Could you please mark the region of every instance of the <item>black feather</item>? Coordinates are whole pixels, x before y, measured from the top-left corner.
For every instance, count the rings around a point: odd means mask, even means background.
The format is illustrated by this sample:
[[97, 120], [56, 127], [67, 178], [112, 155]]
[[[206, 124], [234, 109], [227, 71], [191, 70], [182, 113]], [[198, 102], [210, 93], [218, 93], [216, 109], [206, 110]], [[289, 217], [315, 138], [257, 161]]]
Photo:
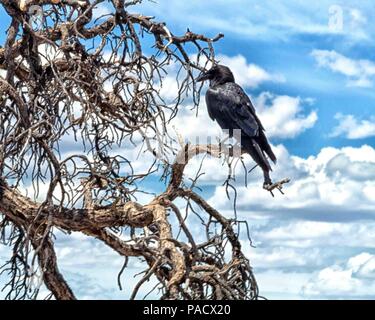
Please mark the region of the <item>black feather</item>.
[[221, 128], [229, 130], [231, 132], [235, 129], [241, 129], [241, 141], [242, 147], [246, 152], [250, 154], [257, 163], [264, 171], [266, 180], [269, 179], [268, 173], [271, 169], [265, 155], [267, 155], [275, 164], [277, 160], [266, 137], [264, 128], [256, 113], [255, 109], [249, 98], [242, 88], [236, 83], [232, 73], [229, 68], [221, 65], [217, 65], [207, 72], [206, 79], [210, 79], [210, 86], [206, 94], [206, 102], [209, 115], [211, 119], [217, 121]]

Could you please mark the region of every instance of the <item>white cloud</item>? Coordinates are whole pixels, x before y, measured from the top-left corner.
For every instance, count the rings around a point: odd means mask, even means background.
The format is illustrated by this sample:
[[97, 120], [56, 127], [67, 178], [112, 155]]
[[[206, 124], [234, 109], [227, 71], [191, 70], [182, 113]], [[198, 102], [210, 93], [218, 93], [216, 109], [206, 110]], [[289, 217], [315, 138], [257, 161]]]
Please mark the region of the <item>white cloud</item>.
[[332, 71], [347, 76], [347, 85], [355, 87], [363, 87], [367, 88], [373, 86], [373, 82], [375, 75], [375, 63], [371, 61], [363, 59], [356, 60], [347, 57], [333, 50], [314, 50], [310, 53], [315, 59], [320, 67], [326, 68]]
[[293, 271], [289, 271], [287, 272], [274, 269], [263, 271], [259, 271], [255, 266], [254, 270], [260, 291], [260, 294], [270, 300], [275, 299], [279, 300], [281, 299], [290, 300], [301, 299], [305, 298], [301, 295], [301, 283], [306, 283], [311, 276], [309, 273], [305, 273]]
[[321, 253], [329, 248], [336, 250], [341, 247], [345, 247], [346, 250], [364, 247], [375, 249], [375, 222], [368, 222], [365, 224], [361, 222], [341, 222], [309, 221], [299, 220], [287, 222], [279, 221], [274, 225], [267, 225], [256, 229], [253, 233], [253, 237], [257, 245], [273, 248], [281, 243], [284, 247], [291, 248], [302, 248], [305, 250], [308, 248], [321, 248]]
[[[375, 149], [369, 146], [363, 146], [359, 148], [353, 148], [349, 147], [340, 149], [332, 148], [323, 148], [317, 156], [311, 156], [306, 159], [290, 155], [282, 145], [274, 148], [279, 161], [273, 173], [274, 180], [288, 177], [293, 180], [286, 188], [286, 194], [270, 199], [270, 195], [266, 192], [260, 192], [261, 182], [260, 170], [257, 170], [257, 174], [250, 177], [251, 181], [247, 188], [240, 182], [237, 189], [237, 206], [242, 209], [249, 208], [249, 210], [265, 211], [271, 214], [277, 214], [281, 211], [285, 214], [294, 214], [302, 216], [311, 214], [317, 219], [337, 219], [361, 212], [374, 213], [375, 200], [371, 193], [375, 187]], [[229, 207], [224, 187], [217, 187], [214, 195], [210, 201], [217, 207], [223, 209]], [[249, 203], [252, 205], [250, 210]]]
[[254, 100], [254, 103], [260, 118], [266, 130], [267, 137], [286, 138], [293, 138], [300, 134], [306, 130], [313, 127], [318, 119], [317, 111], [312, 111], [306, 115], [305, 114], [302, 106], [303, 102], [310, 102], [297, 97], [293, 97], [285, 95], [281, 96], [274, 95], [266, 92], [262, 94]]
[[261, 83], [266, 82], [285, 82], [285, 78], [280, 74], [274, 74], [270, 73], [259, 66], [248, 62], [246, 58], [242, 55], [239, 55], [231, 57], [223, 55], [219, 55], [217, 58], [221, 64], [227, 65], [231, 69], [235, 76], [236, 82], [240, 85], [246, 88], [254, 88], [258, 87]]
[[[304, 106], [313, 104], [314, 100], [310, 98], [302, 99], [299, 97], [293, 97], [285, 95], [281, 96], [275, 95], [268, 92], [263, 92], [257, 97], [253, 98], [253, 102], [262, 123], [266, 129], [266, 133], [269, 138], [294, 138], [306, 130], [314, 126], [318, 118], [316, 111], [310, 111], [307, 115]], [[198, 137], [205, 139], [208, 137], [215, 137], [219, 135], [221, 131], [218, 125], [211, 120], [208, 116], [203, 96], [200, 103], [198, 115], [191, 104], [185, 103], [180, 109], [180, 113], [171, 123], [183, 137], [193, 141]], [[244, 56], [240, 55], [231, 57], [224, 55], [219, 55], [217, 58], [221, 63], [228, 66], [232, 71], [235, 77], [237, 83], [245, 88], [253, 88], [257, 87], [265, 82], [285, 82], [283, 75], [271, 73], [261, 67], [248, 62]], [[159, 91], [160, 95], [167, 101], [171, 101], [175, 98], [178, 91], [178, 83], [176, 80], [177, 71], [172, 65], [168, 69], [168, 74], [164, 79]]]
[[[255, 88], [266, 82], [275, 82], [280, 83], [286, 81], [283, 75], [276, 73], [272, 73], [257, 65], [249, 62], [243, 55], [230, 56], [224, 55], [218, 55], [216, 58], [220, 63], [229, 67], [232, 71], [235, 77], [237, 83], [245, 88]], [[170, 102], [175, 100], [180, 86], [186, 75], [183, 71], [179, 71], [175, 63], [165, 67], [167, 73], [164, 77], [162, 83], [158, 89], [159, 94], [165, 101]], [[191, 56], [192, 61], [196, 59], [196, 56]], [[207, 67], [209, 68], [212, 63], [208, 63]]]
[[365, 252], [358, 255], [349, 259], [348, 262], [348, 268], [350, 268], [356, 274], [363, 278], [370, 278], [375, 279], [375, 256]]
[[180, 134], [184, 138], [192, 143], [196, 143], [198, 142], [202, 144], [207, 143], [209, 138], [213, 139], [213, 143], [215, 143], [215, 138], [222, 136], [222, 131], [218, 124], [212, 121], [209, 116], [205, 104], [201, 103], [199, 107], [199, 111], [198, 114], [195, 110], [191, 110], [192, 106], [186, 106], [181, 109], [179, 114], [171, 123], [170, 128], [171, 128], [170, 132]]
[[[268, 138], [276, 138], [283, 139], [294, 138], [314, 126], [318, 118], [317, 111], [306, 112], [303, 105], [310, 102], [297, 97], [293, 97], [285, 95], [281, 96], [276, 95], [266, 92], [262, 92], [259, 96], [252, 98], [254, 106], [261, 121], [266, 130], [266, 134]], [[201, 98], [202, 102], [200, 105], [198, 115], [191, 105], [184, 106], [177, 117], [172, 121], [171, 126], [174, 126], [181, 135], [193, 143], [198, 136], [203, 142], [207, 141], [207, 137], [211, 137], [213, 141], [223, 133], [218, 124], [209, 118], [206, 106]], [[175, 131], [172, 128], [171, 132]]]
[[[71, 235], [65, 235], [57, 231], [56, 251], [59, 267], [68, 282], [79, 299], [129, 299], [133, 289], [140, 278], [133, 276], [142, 270], [147, 268], [147, 264], [139, 262], [138, 258], [129, 258], [128, 267], [121, 278], [123, 291], [120, 290], [117, 284], [117, 276], [124, 262], [124, 258], [98, 240], [86, 236], [80, 233], [73, 232]], [[141, 287], [138, 298], [141, 298], [156, 284], [152, 279]], [[151, 298], [156, 296], [151, 295]]]
[[[287, 291], [287, 298], [306, 298], [368, 296], [375, 294], [375, 286], [370, 285], [366, 287], [368, 279], [374, 279], [375, 260], [371, 254], [353, 254], [346, 264], [340, 263], [339, 256], [346, 258], [351, 251], [363, 247], [374, 248], [375, 223], [352, 222], [288, 221], [288, 212], [298, 208], [298, 219], [309, 219], [307, 212], [312, 209], [327, 217], [333, 212], [326, 209], [335, 206], [334, 212], [340, 214], [352, 210], [373, 210], [375, 206], [373, 197], [375, 174], [375, 149], [368, 146], [357, 148], [324, 148], [318, 155], [306, 158], [291, 156], [282, 144], [275, 148], [279, 161], [274, 174], [282, 177], [293, 175], [293, 183], [287, 187], [285, 196], [277, 195], [274, 199], [261, 190], [260, 172], [250, 176], [251, 183], [248, 189], [239, 187], [239, 214], [250, 222], [251, 234], [257, 248], [245, 249], [247, 255], [251, 260], [262, 294], [268, 298], [279, 297]], [[128, 298], [130, 288], [137, 282], [130, 276], [142, 267], [132, 258], [131, 273], [126, 273], [123, 283], [127, 283], [126, 290], [121, 293], [116, 286], [116, 275], [121, 267], [122, 259], [99, 243], [82, 235], [75, 233], [69, 237], [58, 235], [57, 252], [61, 270], [80, 298]], [[225, 170], [220, 169], [221, 161], [213, 158], [202, 170], [209, 169], [207, 177], [212, 181], [225, 178]], [[223, 192], [216, 195], [209, 201], [226, 215], [230, 204]], [[264, 216], [260, 227], [255, 226], [255, 215]], [[342, 200], [336, 195], [339, 191], [345, 195]], [[272, 219], [271, 215], [279, 214], [280, 219]], [[140, 294], [147, 293], [149, 283]], [[189, 170], [196, 168], [193, 162]], [[189, 224], [194, 230], [194, 225], [189, 220]], [[313, 276], [315, 269], [321, 270]], [[81, 287], [83, 282], [87, 282], [87, 286]]]
[[303, 293], [306, 295], [321, 295], [321, 294], [338, 296], [341, 294], [349, 294], [355, 290], [355, 288], [360, 286], [361, 282], [357, 279], [352, 278], [352, 270], [346, 270], [338, 266], [331, 266], [333, 267], [326, 268], [319, 272], [317, 278], [313, 281], [308, 283], [303, 289]]
[[[292, 156], [283, 145], [274, 147], [279, 161], [273, 173], [275, 178], [292, 177], [292, 183], [286, 187], [286, 196], [277, 195], [275, 199], [261, 189], [261, 173], [258, 169], [249, 176], [250, 183], [249, 188], [239, 187], [239, 214], [250, 222], [251, 234], [258, 247], [248, 252], [262, 293], [268, 298], [273, 297], [266, 293], [279, 292], [277, 296], [301, 298], [301, 285], [308, 282], [303, 291], [306, 297], [326, 294], [351, 295], [354, 289], [360, 295], [362, 289], [367, 294], [375, 294], [375, 288], [364, 281], [374, 277], [374, 256], [366, 252], [351, 257], [346, 263], [334, 262], [327, 263], [338, 250], [356, 250], [362, 246], [373, 249], [375, 242], [375, 222], [342, 222], [308, 221], [308, 219], [325, 219], [334, 214], [336, 218], [349, 212], [349, 219], [360, 218], [351, 211], [374, 211], [375, 177], [374, 173], [375, 151], [372, 147], [352, 148], [323, 148], [318, 155], [305, 158]], [[239, 0], [231, 1], [217, 0], [215, 7], [209, 2], [194, 0], [190, 3], [177, 1], [152, 4], [158, 12], [157, 19], [169, 22], [174, 19], [180, 23], [183, 14], [184, 26], [191, 26], [193, 31], [202, 30], [201, 26], [210, 27], [210, 34], [221, 31], [255, 39], [302, 33], [327, 34], [332, 32], [327, 25], [329, 0], [317, 3], [293, 0], [286, 4], [268, 0], [250, 7], [249, 1]], [[119, 298], [128, 297], [130, 288], [136, 281], [127, 272], [125, 276], [126, 290], [122, 294], [116, 287], [116, 277], [123, 260], [109, 249], [95, 241], [79, 234], [73, 233], [68, 240], [59, 235], [57, 242], [57, 252], [61, 269], [80, 298]], [[312, 102], [307, 99], [264, 93], [254, 99], [254, 104], [267, 131], [267, 136], [275, 138], [288, 138], [295, 137], [313, 126], [318, 119], [315, 111], [305, 111], [303, 105]], [[366, 87], [372, 86], [374, 74], [372, 61], [350, 59], [338, 54], [326, 54], [321, 50], [322, 65], [348, 77], [348, 85]], [[283, 76], [249, 62], [241, 55], [231, 57], [225, 56], [218, 57], [224, 64], [228, 64], [234, 72], [237, 80], [244, 87], [255, 88], [267, 82], [284, 82]], [[191, 140], [196, 137], [218, 136], [221, 130], [218, 125], [210, 120], [204, 105], [199, 108], [198, 116], [186, 106], [172, 124], [183, 137]], [[207, 159], [202, 169], [206, 174], [202, 178], [203, 184], [219, 185], [226, 177], [227, 172], [219, 159]], [[350, 11], [351, 31], [348, 36], [361, 36], [361, 28], [366, 21], [367, 10], [354, 9]], [[226, 215], [232, 212], [223, 188], [218, 187], [211, 200], [212, 204]], [[129, 150], [131, 161], [137, 172], [144, 170], [150, 158], [141, 154], [138, 159], [139, 146]], [[178, 83], [169, 74], [160, 93], [169, 100], [175, 98]], [[194, 174], [200, 164], [196, 158], [188, 167], [188, 175]], [[361, 128], [354, 136], [362, 135], [368, 123], [355, 119]], [[131, 259], [132, 271], [140, 271], [140, 263], [135, 259]], [[323, 269], [311, 280], [311, 272], [318, 267]], [[251, 167], [251, 158], [245, 155], [245, 162]], [[242, 184], [243, 172], [238, 173], [238, 181]], [[96, 11], [95, 16], [107, 12], [104, 7], [102, 12]], [[296, 212], [291, 221], [288, 212]], [[313, 216], [309, 215], [310, 210], [316, 211]], [[256, 223], [263, 224], [258, 228], [254, 227]], [[53, 50], [47, 54], [57, 55]], [[281, 219], [272, 219], [276, 214]], [[257, 272], [261, 268], [269, 270]], [[149, 201], [142, 198], [141, 203]], [[342, 133], [349, 135], [349, 130]]]
[[349, 10], [349, 14], [351, 18], [351, 25], [352, 29], [359, 28], [364, 25], [368, 22], [367, 18], [364, 13], [360, 10], [356, 8], [352, 8], [350, 9]]
[[[116, 288], [106, 285], [102, 285], [98, 284], [98, 280], [97, 276], [93, 277], [88, 276], [87, 272], [65, 272], [65, 278], [72, 289], [76, 297], [80, 300], [100, 300], [121, 299], [121, 297], [114, 289]], [[43, 297], [42, 293], [39, 298]]]
[[375, 294], [375, 256], [368, 253], [364, 252], [349, 259], [346, 263], [333, 265], [323, 269], [315, 276], [303, 287], [302, 292], [305, 296], [316, 297], [338, 297], [343, 296], [356, 297], [363, 297], [368, 296], [373, 297]]
[[53, 46], [49, 44], [42, 44], [38, 46], [38, 51], [40, 55], [41, 61], [41, 62], [43, 65], [47, 64], [51, 61], [55, 60], [56, 59], [62, 59], [64, 56], [62, 52], [60, 50]]
[[[317, 248], [304, 248], [288, 247], [283, 244], [283, 246], [278, 246], [275, 242], [274, 245], [270, 247], [257, 246], [256, 248], [252, 248], [248, 251], [245, 250], [247, 256], [251, 258], [252, 264], [258, 269], [262, 268], [267, 270], [274, 269], [280, 269], [284, 270], [291, 267], [295, 268], [310, 267], [320, 265], [322, 258], [322, 252]], [[252, 238], [257, 238], [258, 234], [254, 233]], [[244, 243], [242, 247], [246, 248], [246, 243]]]
[[[265, 92], [252, 99], [258, 115], [262, 123], [266, 130], [267, 137], [272, 138], [286, 139], [295, 137], [314, 126], [318, 118], [316, 111], [312, 111], [306, 114], [303, 105], [306, 101], [298, 97], [285, 96], [279, 96]], [[196, 137], [202, 138], [204, 142], [208, 136], [214, 139], [222, 134], [222, 131], [217, 123], [213, 121], [209, 118], [206, 106], [202, 98], [202, 102], [199, 107], [199, 113], [192, 109], [192, 105], [183, 106], [178, 116], [171, 123], [181, 135], [193, 142]], [[172, 128], [171, 133], [175, 130]]]
[[[251, 237], [256, 248], [248, 248], [246, 243], [242, 244], [252, 262], [262, 293], [269, 298], [282, 296], [284, 292], [289, 292], [288, 298], [327, 298], [370, 296], [375, 296], [375, 284], [366, 285], [366, 279], [375, 279], [375, 259], [369, 254], [358, 255], [365, 250], [373, 250], [375, 241], [375, 224], [371, 219], [375, 206], [373, 195], [375, 188], [375, 149], [369, 146], [363, 146], [359, 148], [324, 148], [317, 155], [306, 158], [291, 156], [282, 145], [274, 147], [279, 160], [273, 173], [276, 178], [292, 177], [292, 183], [285, 188], [285, 196], [278, 194], [273, 198], [266, 192], [261, 191], [261, 174], [259, 170], [249, 177], [250, 183], [248, 188], [243, 187], [243, 180], [237, 177], [238, 183], [237, 205], [238, 215], [249, 222]], [[224, 188], [216, 187], [215, 192], [209, 202], [226, 215], [231, 216], [231, 201], [227, 199]], [[216, 169], [212, 169], [212, 180], [219, 179], [214, 174]], [[339, 263], [344, 259], [348, 259], [347, 266]], [[291, 281], [275, 280], [278, 276]], [[280, 283], [282, 290], [274, 283]]]
[[340, 113], [336, 113], [335, 117], [340, 123], [335, 127], [333, 129], [330, 135], [332, 137], [344, 136], [348, 139], [361, 139], [375, 136], [375, 117], [371, 117], [367, 120], [368, 119], [358, 119], [353, 115], [345, 115]]
[[[252, 99], [260, 119], [266, 129], [266, 135], [270, 138], [278, 138], [282, 139], [295, 137], [314, 125], [317, 120], [317, 113], [313, 111], [305, 115], [302, 104], [305, 101], [300, 98], [287, 96], [279, 96], [268, 93], [263, 93], [254, 99]], [[222, 131], [217, 123], [210, 119], [207, 112], [206, 106], [202, 103], [199, 107], [199, 112], [198, 114], [188, 106], [181, 110], [179, 116], [172, 121], [170, 133], [174, 133], [175, 129], [183, 138], [193, 143], [199, 142], [203, 144], [208, 142], [210, 137], [212, 143], [216, 143], [218, 137], [223, 137]], [[214, 158], [206, 157], [202, 169], [205, 174], [201, 178], [201, 182], [209, 184], [216, 184], [224, 181], [228, 174], [228, 169], [226, 165], [222, 160]], [[282, 166], [281, 172], [289, 174], [293, 177], [297, 173], [291, 165], [290, 157], [286, 149], [282, 146], [278, 146], [275, 150], [279, 163], [278, 167]], [[186, 176], [194, 177], [202, 161], [202, 157], [195, 157], [189, 164], [186, 169]], [[244, 160], [249, 169], [253, 166], [253, 162], [249, 156], [244, 156]], [[241, 165], [237, 164], [237, 175], [242, 176]], [[255, 174], [260, 174], [256, 170]], [[306, 101], [308, 104], [312, 101]], [[255, 176], [252, 174], [251, 179]]]
[[188, 2], [178, 1], [151, 3], [146, 3], [137, 9], [145, 14], [154, 15], [164, 21], [181, 24], [184, 20], [184, 26], [188, 26], [193, 30], [208, 30], [213, 33], [220, 32], [241, 37], [241, 39], [249, 37], [253, 39], [286, 39], [296, 34], [334, 35], [356, 40], [368, 39], [372, 28], [366, 22], [366, 16], [372, 11], [370, 5], [352, 0], [345, 2], [345, 6], [339, 6], [343, 14], [343, 28], [339, 30], [331, 28], [329, 24], [330, 14], [329, 10], [332, 5], [332, 0], [324, 0], [317, 2], [303, 2], [296, 0], [291, 0], [287, 2], [277, 2], [270, 0], [260, 2], [245, 0], [235, 0], [231, 1], [215, 0], [214, 5], [209, 1], [192, 0]]

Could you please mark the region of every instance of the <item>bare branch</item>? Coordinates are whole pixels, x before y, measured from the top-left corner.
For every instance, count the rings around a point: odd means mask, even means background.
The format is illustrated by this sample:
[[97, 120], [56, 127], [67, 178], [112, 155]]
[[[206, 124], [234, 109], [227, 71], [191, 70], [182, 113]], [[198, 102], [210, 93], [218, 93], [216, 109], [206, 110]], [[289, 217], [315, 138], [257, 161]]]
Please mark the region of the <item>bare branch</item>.
[[[202, 86], [195, 81], [197, 75], [215, 60], [214, 43], [222, 38], [222, 34], [211, 37], [189, 31], [177, 36], [165, 23], [137, 13], [131, 13], [141, 1], [111, 0], [111, 12], [101, 17], [95, 17], [95, 8], [103, 0], [0, 0], [0, 4], [11, 19], [5, 43], [0, 49], [0, 69], [6, 71], [0, 78], [0, 220], [0, 242], [12, 248], [12, 254], [0, 271], [9, 275], [7, 299], [36, 299], [43, 282], [56, 299], [76, 299], [75, 295], [60, 273], [54, 247], [54, 232], [56, 228], [70, 232], [79, 232], [97, 239], [123, 257], [138, 257], [144, 261], [145, 270], [131, 296], [137, 298], [142, 285], [151, 278], [156, 280], [161, 299], [255, 299], [258, 295], [257, 285], [248, 260], [243, 253], [239, 238], [239, 221], [226, 218], [206, 202], [198, 193], [199, 173], [189, 188], [184, 181], [184, 172], [189, 161], [199, 154], [229, 158], [233, 156], [231, 149], [222, 145], [183, 145], [176, 147], [170, 129], [170, 120], [177, 116], [184, 99], [189, 99], [198, 107]], [[163, 180], [167, 188], [148, 203], [141, 203], [139, 196], [149, 192], [143, 183], [146, 178]], [[175, 99], [167, 100], [160, 93], [171, 68], [177, 70]], [[149, 166], [141, 170], [132, 163], [135, 144], [140, 155], [147, 151], [151, 160]], [[32, 18], [35, 11], [41, 14], [40, 24], [35, 26]], [[198, 226], [190, 225], [190, 220], [198, 219]], [[126, 262], [120, 274], [128, 270]]]

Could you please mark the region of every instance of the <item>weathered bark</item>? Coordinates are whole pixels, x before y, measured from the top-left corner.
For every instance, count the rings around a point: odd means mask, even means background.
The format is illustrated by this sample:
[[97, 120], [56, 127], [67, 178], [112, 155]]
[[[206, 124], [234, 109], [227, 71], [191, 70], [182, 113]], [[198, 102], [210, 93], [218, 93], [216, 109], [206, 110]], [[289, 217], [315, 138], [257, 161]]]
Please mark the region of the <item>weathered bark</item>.
[[44, 242], [32, 239], [32, 243], [34, 248], [37, 252], [38, 257], [39, 265], [42, 271], [43, 280], [46, 286], [53, 294], [56, 299], [61, 300], [75, 300], [76, 298], [73, 292], [63, 277], [58, 268], [57, 262], [57, 258], [55, 252], [53, 243], [50, 239], [44, 240]]
[[[74, 0], [0, 0], [0, 4], [12, 19], [4, 47], [0, 47], [0, 69], [5, 70], [7, 75], [0, 77], [0, 219], [0, 240], [12, 247], [13, 253], [5, 267], [11, 278], [7, 286], [17, 299], [36, 298], [28, 284], [34, 275], [28, 272], [37, 265], [44, 283], [57, 299], [76, 299], [74, 294], [60, 272], [54, 248], [54, 227], [70, 232], [79, 232], [99, 240], [125, 258], [134, 257], [142, 258], [147, 268], [130, 297], [136, 298], [141, 286], [153, 276], [158, 283], [162, 299], [252, 299], [257, 297], [257, 287], [249, 262], [243, 254], [236, 230], [237, 221], [226, 219], [194, 191], [196, 181], [188, 188], [183, 179], [186, 165], [197, 154], [207, 154], [215, 157], [230, 156], [229, 151], [221, 146], [187, 144], [181, 151], [169, 144], [169, 119], [175, 116], [184, 97], [189, 93], [195, 105], [199, 105], [201, 87], [195, 80], [197, 75], [215, 61], [213, 43], [222, 38], [222, 33], [212, 38], [189, 31], [180, 36], [174, 35], [165, 24], [143, 15], [127, 12], [129, 7], [142, 1], [109, 0], [113, 13], [97, 20], [93, 19], [93, 7], [102, 1]], [[141, 134], [145, 148], [156, 160], [146, 172], [136, 172], [127, 157], [127, 148]], [[139, 187], [143, 179], [153, 174], [160, 175], [168, 187], [149, 203], [141, 203], [136, 199], [139, 192], [148, 192]], [[176, 80], [178, 88], [174, 107], [166, 103], [160, 93], [166, 69], [173, 64], [180, 68]], [[39, 203], [22, 194], [17, 186], [30, 183], [31, 178], [37, 190], [44, 184], [47, 188], [45, 198]], [[63, 158], [59, 143], [68, 135], [81, 138], [81, 149]], [[201, 222], [199, 233], [205, 235], [205, 242], [199, 244], [186, 220], [189, 213], [198, 216]], [[51, 11], [42, 13], [48, 22], [35, 29], [31, 24], [30, 16], [34, 5]], [[150, 141], [158, 141], [158, 146], [166, 154], [175, 156], [175, 162], [158, 157]], [[171, 215], [175, 215], [182, 233], [186, 236], [186, 242], [179, 238], [171, 221]], [[143, 36], [153, 43], [153, 53], [142, 49]], [[40, 44], [53, 49], [56, 54], [42, 53]], [[196, 50], [194, 57], [185, 47], [185, 43]], [[185, 207], [185, 218], [179, 205], [182, 201]], [[121, 146], [121, 151], [114, 155], [116, 146]], [[94, 48], [88, 47], [87, 42], [94, 43]], [[227, 249], [232, 255], [224, 254]]]
[[[129, 202], [122, 205], [109, 206], [105, 208], [83, 209], [68, 209], [55, 206], [47, 206], [33, 201], [21, 195], [17, 190], [13, 190], [5, 184], [2, 185], [2, 197], [0, 203], [0, 211], [12, 218], [16, 219], [20, 217], [24, 220], [29, 222], [42, 223], [43, 220], [49, 219], [49, 222], [53, 225], [69, 231], [82, 231], [96, 229], [100, 229], [108, 227], [128, 226], [137, 227], [144, 227], [150, 224], [153, 220], [153, 211], [134, 202]], [[43, 210], [39, 211], [40, 207]]]

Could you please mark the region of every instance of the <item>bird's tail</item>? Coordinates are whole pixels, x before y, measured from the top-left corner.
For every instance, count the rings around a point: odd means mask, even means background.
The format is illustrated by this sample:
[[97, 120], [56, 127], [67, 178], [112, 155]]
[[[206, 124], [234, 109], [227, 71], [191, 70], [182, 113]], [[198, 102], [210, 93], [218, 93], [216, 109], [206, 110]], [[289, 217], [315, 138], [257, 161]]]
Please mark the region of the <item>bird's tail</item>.
[[272, 169], [261, 147], [258, 142], [255, 139], [246, 137], [247, 138], [242, 138], [241, 142], [242, 146], [246, 152], [247, 153], [251, 155], [251, 156], [255, 161], [263, 170], [264, 171], [272, 171]]
[[261, 147], [261, 148], [276, 165], [277, 159], [271, 148], [267, 139], [263, 131], [260, 131], [259, 138], [258, 136], [259, 144]]

